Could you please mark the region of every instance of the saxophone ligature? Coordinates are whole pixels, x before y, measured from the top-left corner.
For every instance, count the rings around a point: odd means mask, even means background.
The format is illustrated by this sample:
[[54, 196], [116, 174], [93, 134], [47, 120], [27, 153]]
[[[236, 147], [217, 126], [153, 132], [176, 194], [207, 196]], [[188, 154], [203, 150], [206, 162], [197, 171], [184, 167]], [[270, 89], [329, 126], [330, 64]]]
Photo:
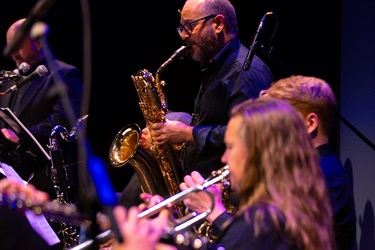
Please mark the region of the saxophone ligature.
[[[109, 154], [110, 163], [115, 167], [121, 167], [128, 163], [133, 167], [139, 179], [141, 185], [142, 191], [152, 194], [158, 194], [164, 197], [168, 197], [179, 192], [179, 184], [182, 180], [183, 176], [180, 153], [171, 145], [165, 145], [161, 146], [153, 145], [148, 149], [139, 147], [139, 141], [141, 134], [141, 129], [135, 122], [122, 128], [117, 134], [110, 147]], [[161, 80], [160, 76], [163, 70], [174, 61], [182, 58], [187, 54], [188, 50], [187, 46], [182, 46], [172, 54], [173, 55], [158, 68], [154, 77], [147, 69], [139, 70], [136, 75], [131, 76], [140, 100], [139, 103], [146, 125], [150, 129], [151, 124], [165, 121], [165, 117], [168, 111], [167, 99], [164, 91], [165, 81]], [[179, 214], [182, 215], [183, 211], [183, 207], [179, 207]]]

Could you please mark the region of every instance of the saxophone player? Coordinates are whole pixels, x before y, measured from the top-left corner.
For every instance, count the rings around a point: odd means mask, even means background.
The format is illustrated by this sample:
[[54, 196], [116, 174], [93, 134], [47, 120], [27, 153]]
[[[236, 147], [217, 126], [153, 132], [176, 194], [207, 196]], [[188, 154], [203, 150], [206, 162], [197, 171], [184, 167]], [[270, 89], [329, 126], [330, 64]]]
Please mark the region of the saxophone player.
[[[167, 144], [186, 145], [183, 155], [183, 166], [184, 174], [188, 174], [195, 170], [200, 172], [206, 178], [214, 171], [224, 166], [219, 159], [226, 148], [223, 140], [230, 109], [235, 105], [251, 97], [257, 97], [262, 89], [268, 88], [273, 79], [272, 71], [259, 57], [254, 56], [249, 71], [244, 71], [242, 67], [249, 50], [239, 41], [236, 13], [233, 5], [227, 0], [187, 0], [180, 12], [180, 26], [178, 26], [177, 31], [184, 43], [188, 47], [191, 58], [202, 66], [201, 77], [202, 81], [194, 105], [194, 114], [188, 124], [175, 120], [168, 119], [161, 123], [155, 123], [150, 126], [151, 134], [155, 145], [163, 145]], [[127, 207], [138, 204], [141, 200], [137, 199], [141, 190], [134, 175], [122, 193], [122, 203]], [[144, 137], [141, 141], [145, 147], [148, 140]], [[147, 134], [147, 128], [142, 134]]]
[[273, 80], [272, 73], [265, 63], [258, 57], [254, 58], [249, 72], [241, 69], [248, 51], [239, 41], [235, 9], [228, 0], [187, 0], [180, 13], [180, 26], [176, 29], [186, 46], [190, 47], [189, 51], [191, 58], [202, 66], [202, 81], [195, 100], [193, 121], [191, 126], [175, 121], [168, 121], [164, 123], [159, 123], [151, 125], [151, 134], [157, 146], [167, 143], [178, 144], [187, 143], [184, 160], [184, 167], [185, 173], [190, 173], [194, 170], [199, 171], [206, 179], [212, 171], [223, 167], [220, 158], [225, 149], [223, 139], [227, 123], [229, 119], [229, 111], [234, 105], [252, 97], [257, 97], [261, 89], [268, 87]]

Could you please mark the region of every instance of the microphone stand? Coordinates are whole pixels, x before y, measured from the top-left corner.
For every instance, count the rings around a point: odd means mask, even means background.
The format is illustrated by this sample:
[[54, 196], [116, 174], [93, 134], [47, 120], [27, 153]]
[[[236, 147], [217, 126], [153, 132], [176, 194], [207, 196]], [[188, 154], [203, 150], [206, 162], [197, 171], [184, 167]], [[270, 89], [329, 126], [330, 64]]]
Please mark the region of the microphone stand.
[[270, 39], [270, 44], [277, 27], [277, 16], [272, 12], [266, 12], [268, 13], [264, 14], [260, 22], [257, 30], [254, 36], [253, 42], [252, 43], [249, 48], [249, 51], [246, 58], [242, 68], [244, 69], [242, 70], [248, 70], [250, 66], [252, 61], [255, 54], [255, 52], [258, 46], [259, 41], [262, 35], [261, 33], [265, 33], [263, 32], [262, 32], [265, 28], [266, 21], [268, 16], [274, 16], [276, 19], [276, 25], [273, 31], [272, 37]]
[[258, 37], [261, 30], [262, 29], [265, 18], [266, 15], [264, 15], [260, 23], [256, 32], [252, 43], [249, 48], [249, 51], [246, 58], [243, 66], [243, 70], [248, 70], [255, 54], [255, 50], [257, 46], [258, 41]]
[[34, 7], [33, 8], [28, 15], [25, 21], [22, 23], [21, 28], [15, 35], [11, 41], [3, 50], [3, 56], [6, 57], [10, 57], [12, 53], [14, 53], [20, 46], [23, 41], [27, 36], [31, 28], [33, 27], [34, 23], [42, 19], [47, 13], [54, 3], [54, 0], [38, 0]]
[[264, 14], [260, 22], [251, 45], [250, 45], [248, 54], [243, 65], [243, 70], [248, 70], [250, 66], [254, 56], [256, 54], [262, 59], [267, 62], [271, 62], [277, 66], [278, 71], [282, 71], [283, 76], [287, 75], [288, 76], [293, 74], [293, 71], [289, 68], [276, 57], [273, 52], [273, 48], [271, 45], [275, 34], [278, 27], [278, 18], [275, 12], [268, 12]]
[[[79, 186], [86, 187], [83, 189], [79, 189], [80, 193], [79, 197], [80, 199], [81, 209], [88, 214], [91, 219], [92, 225], [88, 228], [88, 238], [93, 238], [100, 233], [99, 225], [96, 222], [96, 216], [99, 211], [101, 211], [108, 215], [110, 220], [112, 229], [118, 242], [123, 242], [123, 238], [113, 215], [112, 212], [113, 207], [117, 204], [117, 198], [108, 177], [104, 166], [99, 159], [95, 157], [91, 149], [90, 152], [85, 151], [90, 148], [89, 144], [84, 140], [81, 140], [85, 138], [84, 130], [77, 128], [78, 138], [81, 137], [79, 141], [79, 148], [81, 149], [79, 153], [80, 161], [88, 165], [79, 167]], [[52, 72], [57, 72], [55, 62], [49, 49], [46, 37], [46, 33], [48, 32], [48, 26], [41, 22], [37, 22], [32, 29], [32, 36], [41, 38], [46, 54], [47, 63], [52, 66]], [[57, 77], [55, 81], [57, 84], [56, 90], [50, 93], [51, 95], [58, 94], [63, 103], [64, 107], [67, 111], [70, 124], [73, 124], [74, 113], [69, 101], [66, 88], [59, 74], [53, 74]], [[101, 190], [112, 190], [111, 200], [103, 200], [109, 195], [107, 194], [100, 193]], [[100, 176], [98, 176], [97, 172], [101, 172]], [[75, 125], [71, 125], [72, 128]]]
[[374, 150], [375, 150], [375, 144], [372, 142], [365, 136], [346, 119], [340, 114], [339, 115], [339, 119], [350, 129], [361, 139], [371, 148]]
[[[87, 215], [91, 224], [83, 225], [86, 238], [93, 238], [100, 232], [100, 228], [96, 221], [96, 216], [100, 210], [100, 205], [92, 179], [87, 169], [87, 163], [92, 152], [88, 141], [86, 141], [86, 137], [85, 130], [81, 128], [77, 128], [78, 156], [78, 179], [79, 195], [78, 208], [82, 213]], [[37, 22], [32, 28], [31, 33], [32, 38], [38, 38], [42, 41], [42, 45], [44, 50], [47, 63], [53, 74], [55, 84], [55, 88], [52, 89], [49, 94], [51, 96], [58, 95], [66, 112], [69, 123], [71, 127], [74, 127], [75, 121], [77, 120], [67, 94], [66, 86], [63, 84], [63, 80], [57, 69], [56, 63], [48, 44], [46, 36], [49, 29], [45, 23], [41, 22]]]

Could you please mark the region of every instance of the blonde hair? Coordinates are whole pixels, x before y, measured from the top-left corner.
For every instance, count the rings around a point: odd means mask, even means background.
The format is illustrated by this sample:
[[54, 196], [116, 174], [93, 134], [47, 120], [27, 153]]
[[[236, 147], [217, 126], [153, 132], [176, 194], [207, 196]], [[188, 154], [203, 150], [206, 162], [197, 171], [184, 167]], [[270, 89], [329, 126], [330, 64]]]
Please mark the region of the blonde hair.
[[287, 101], [289, 103], [297, 109], [305, 117], [310, 113], [315, 112], [319, 117], [320, 121], [319, 126], [327, 137], [329, 136], [334, 126], [337, 116], [337, 101], [334, 93], [329, 84], [322, 79], [310, 76], [294, 75], [289, 77], [281, 79], [275, 82], [265, 91], [266, 95]]
[[254, 100], [250, 99], [240, 104], [232, 110], [231, 117], [238, 116], [243, 118], [239, 131], [239, 137], [243, 139], [248, 151], [244, 175], [239, 184], [238, 192], [241, 200], [241, 211], [245, 213], [246, 209], [261, 204], [266, 206], [266, 210], [255, 217], [254, 226], [256, 232], [262, 228], [262, 218], [265, 212], [269, 213], [273, 219], [274, 224], [278, 227], [280, 221], [285, 221], [285, 228], [293, 243], [306, 249], [334, 249], [334, 244], [332, 220], [332, 213], [326, 188], [325, 180], [320, 168], [317, 153], [303, 123], [295, 109], [286, 102], [280, 99], [265, 97]]

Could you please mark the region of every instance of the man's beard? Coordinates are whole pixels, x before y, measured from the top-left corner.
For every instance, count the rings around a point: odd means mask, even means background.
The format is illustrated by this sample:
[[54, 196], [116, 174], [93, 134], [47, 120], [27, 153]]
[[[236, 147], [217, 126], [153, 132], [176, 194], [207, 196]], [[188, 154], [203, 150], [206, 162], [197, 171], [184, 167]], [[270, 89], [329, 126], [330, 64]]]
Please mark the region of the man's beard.
[[199, 43], [197, 43], [198, 48], [199, 46], [199, 52], [201, 52], [197, 55], [194, 55], [193, 60], [194, 60], [200, 63], [206, 63], [216, 55], [216, 54], [220, 49], [220, 44], [218, 40], [215, 35], [214, 31], [212, 29], [208, 29], [208, 30], [205, 36], [200, 39]]

